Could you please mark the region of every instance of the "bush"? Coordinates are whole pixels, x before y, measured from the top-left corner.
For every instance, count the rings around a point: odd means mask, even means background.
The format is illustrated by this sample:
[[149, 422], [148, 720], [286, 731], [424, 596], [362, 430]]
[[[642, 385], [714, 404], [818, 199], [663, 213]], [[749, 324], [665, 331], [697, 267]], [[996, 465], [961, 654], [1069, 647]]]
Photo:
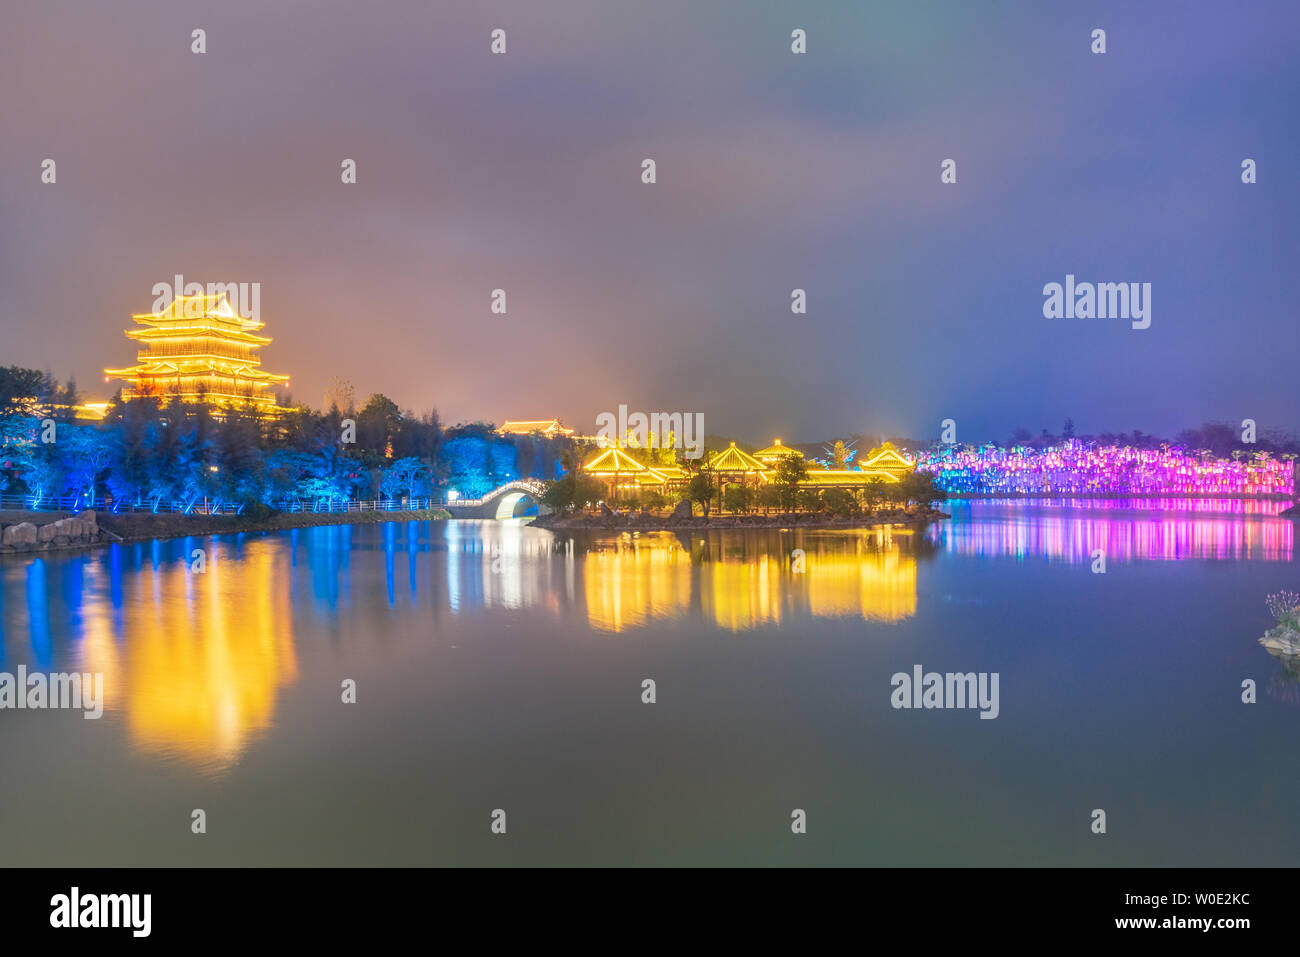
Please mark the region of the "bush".
[[857, 503], [852, 492], [842, 488], [832, 488], [824, 491], [822, 495], [822, 506], [829, 512], [838, 516], [847, 516], [853, 514], [857, 508]]
[[723, 503], [725, 508], [736, 514], [749, 511], [753, 504], [754, 494], [751, 488], [738, 484], [728, 484], [724, 490]]
[[796, 503], [799, 508], [809, 512], [816, 512], [820, 510], [822, 505], [820, 493], [819, 489], [808, 488], [798, 490], [796, 497]]
[[703, 514], [707, 519], [712, 504], [716, 496], [716, 489], [713, 483], [712, 476], [703, 472], [693, 476], [687, 484], [685, 497], [694, 503], [700, 505]]
[[631, 508], [644, 508], [652, 510], [661, 510], [668, 504], [668, 498], [661, 490], [653, 488], [642, 488], [621, 503]]
[[240, 514], [245, 518], [257, 521], [265, 521], [277, 515], [281, 514], [281, 510], [259, 501], [251, 501], [243, 503]]

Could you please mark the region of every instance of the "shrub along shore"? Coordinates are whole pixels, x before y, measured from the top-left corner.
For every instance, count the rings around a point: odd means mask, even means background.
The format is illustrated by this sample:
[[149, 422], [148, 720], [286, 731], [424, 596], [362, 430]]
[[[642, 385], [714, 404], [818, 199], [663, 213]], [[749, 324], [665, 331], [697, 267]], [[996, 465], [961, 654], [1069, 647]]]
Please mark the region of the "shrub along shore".
[[95, 547], [113, 543], [249, 532], [263, 532], [329, 525], [371, 524], [389, 522], [445, 520], [451, 517], [445, 509], [426, 510], [345, 512], [267, 512], [246, 515], [226, 514], [202, 515], [171, 513], [142, 513], [116, 514], [85, 511], [74, 516], [68, 512], [0, 511], [0, 554], [43, 552], [56, 549]]
[[756, 513], [725, 515], [712, 511], [708, 517], [689, 508], [689, 503], [683, 502], [672, 513], [656, 514], [647, 510], [625, 512], [602, 505], [599, 511], [572, 514], [556, 513], [535, 518], [532, 526], [555, 530], [597, 529], [604, 530], [671, 531], [688, 528], [729, 529], [773, 529], [798, 528], [862, 529], [888, 525], [923, 525], [952, 516], [929, 506], [916, 506], [874, 510], [845, 515], [822, 512]]

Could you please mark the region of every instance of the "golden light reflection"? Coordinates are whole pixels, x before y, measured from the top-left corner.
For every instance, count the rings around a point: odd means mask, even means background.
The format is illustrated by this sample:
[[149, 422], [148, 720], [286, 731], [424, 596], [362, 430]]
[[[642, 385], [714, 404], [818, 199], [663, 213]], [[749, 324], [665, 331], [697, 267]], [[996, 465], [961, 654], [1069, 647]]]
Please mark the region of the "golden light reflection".
[[824, 617], [859, 617], [871, 621], [897, 622], [916, 612], [916, 557], [910, 531], [879, 530], [807, 536], [775, 532], [761, 538], [716, 533], [688, 538], [665, 533], [628, 536], [594, 546], [584, 555], [583, 574], [588, 621], [599, 630], [620, 632], [655, 620], [688, 616], [697, 604], [702, 618], [726, 630], [741, 631], [780, 623], [797, 614]]
[[856, 553], [808, 552], [809, 573], [806, 577], [811, 614], [822, 616], [844, 616], [860, 613], [864, 619], [886, 622], [900, 621], [915, 614], [917, 605], [917, 567], [915, 553], [902, 547], [902, 543], [911, 541], [912, 531], [897, 532], [885, 528], [865, 533], [856, 542]]
[[278, 689], [297, 680], [288, 590], [275, 584], [284, 580], [284, 568], [277, 573], [276, 551], [256, 546], [231, 559], [231, 575], [224, 574], [222, 557], [211, 548], [204, 574], [191, 573], [187, 562], [169, 562], [127, 579], [134, 594], [128, 594], [117, 629], [126, 640], [116, 640], [108, 616], [90, 616], [84, 647], [85, 670], [104, 672], [106, 710], [122, 710], [133, 745], [146, 752], [170, 755], [207, 771], [227, 769], [272, 723]]
[[586, 552], [583, 563], [583, 578], [588, 619], [595, 628], [615, 632], [644, 624], [658, 617], [673, 617], [689, 608], [692, 589], [691, 556], [677, 539], [668, 534], [653, 534], [635, 538], [627, 537]]

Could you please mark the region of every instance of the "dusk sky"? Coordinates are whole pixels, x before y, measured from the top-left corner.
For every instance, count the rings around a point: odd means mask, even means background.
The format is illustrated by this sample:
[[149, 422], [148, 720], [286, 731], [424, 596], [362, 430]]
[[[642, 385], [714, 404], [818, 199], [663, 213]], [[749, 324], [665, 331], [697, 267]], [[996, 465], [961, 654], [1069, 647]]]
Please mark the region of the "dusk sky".
[[[102, 369], [134, 362], [130, 314], [149, 310], [158, 281], [261, 282], [265, 369], [292, 376], [291, 395], [316, 407], [335, 376], [420, 413], [436, 407], [445, 422], [558, 416], [583, 432], [607, 409], [703, 412], [708, 433], [809, 442], [858, 431], [936, 437], [942, 418], [957, 420], [959, 442], [1005, 437], [1017, 426], [1058, 431], [1068, 415], [1082, 432], [1141, 430], [1166, 434], [1210, 419], [1299, 428], [1295, 273], [1300, 254], [1298, 3], [973, 3], [960, 15], [926, 3], [618, 2], [346, 3], [250, 0], [216, 2], [7, 2], [0, 16], [0, 278], [4, 363], [46, 368], [106, 400]], [[1152, 326], [1139, 332], [1123, 321], [1043, 318], [1043, 286], [1070, 273], [1082, 281], [1152, 283]], [[793, 288], [808, 290], [808, 315], [790, 314]], [[508, 315], [490, 314], [489, 293], [507, 290]], [[490, 30], [507, 30], [507, 54], [489, 53]], [[956, 159], [958, 183], [940, 184], [940, 161]], [[808, 54], [791, 54], [792, 29], [807, 30]], [[658, 183], [641, 184], [641, 161], [656, 159]], [[357, 184], [339, 182], [344, 158], [357, 160]], [[1245, 157], [1258, 163], [1258, 183], [1240, 182]], [[41, 183], [43, 159], [57, 161], [57, 184]], [[1089, 51], [1095, 27], [1106, 29], [1107, 53]], [[206, 29], [207, 53], [191, 53], [193, 29]]]

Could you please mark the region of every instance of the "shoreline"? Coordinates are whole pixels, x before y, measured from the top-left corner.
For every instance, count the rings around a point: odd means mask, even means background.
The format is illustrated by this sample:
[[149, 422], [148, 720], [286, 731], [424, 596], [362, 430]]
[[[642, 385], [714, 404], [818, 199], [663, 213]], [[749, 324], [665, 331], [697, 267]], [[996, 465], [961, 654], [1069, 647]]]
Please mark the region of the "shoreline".
[[[260, 533], [315, 527], [414, 521], [447, 521], [455, 517], [444, 508], [382, 512], [281, 512], [261, 517], [137, 512], [121, 514], [82, 512], [79, 516], [94, 515], [82, 537], [59, 536], [52, 540], [0, 545], [0, 557], [34, 555], [147, 541], [227, 534]], [[711, 514], [708, 519], [698, 515], [625, 513], [587, 514], [568, 516], [555, 513], [530, 519], [531, 526], [554, 531], [582, 530], [676, 531], [686, 529], [740, 530], [753, 529], [864, 529], [899, 525], [920, 527], [953, 517], [948, 513], [932, 508], [922, 512], [893, 509], [860, 516], [833, 516], [800, 513], [729, 515]], [[0, 530], [28, 523], [38, 529], [74, 518], [72, 513], [64, 511], [37, 512], [22, 510], [0, 511]], [[992, 495], [954, 495], [949, 498], [958, 501], [1010, 499], [1072, 499], [1149, 500], [1153, 496], [1021, 493]], [[1237, 496], [1156, 496], [1194, 500], [1287, 500], [1283, 497]], [[1278, 513], [1278, 517], [1300, 520], [1300, 502]]]
[[1061, 492], [1001, 492], [995, 493], [947, 492], [947, 500], [961, 500], [966, 501], [981, 500], [1018, 499], [1081, 499], [1125, 501], [1130, 500], [1161, 500], [1165, 499], [1197, 501], [1270, 501], [1285, 502], [1294, 500], [1292, 495], [1283, 493], [1267, 494], [1229, 493], [1225, 494], [1193, 493]]
[[817, 514], [787, 513], [764, 515], [749, 514], [740, 516], [711, 514], [707, 519], [701, 516], [637, 514], [615, 513], [566, 516], [555, 513], [533, 519], [530, 526], [553, 531], [588, 530], [605, 531], [675, 531], [687, 529], [730, 530], [769, 529], [868, 529], [877, 527], [903, 525], [921, 527], [952, 516], [936, 509], [920, 511], [890, 510], [862, 516], [830, 516]]
[[[423, 510], [344, 512], [281, 512], [261, 517], [247, 517], [233, 514], [203, 515], [139, 512], [122, 514], [82, 512], [78, 515], [94, 514], [94, 531], [82, 538], [17, 545], [0, 545], [0, 556], [27, 556], [112, 545], [200, 536], [278, 531], [322, 526], [376, 524], [391, 522], [448, 520], [451, 514], [442, 509]], [[19, 524], [33, 524], [39, 529], [73, 517], [69, 512], [0, 511], [0, 524], [6, 529]]]

